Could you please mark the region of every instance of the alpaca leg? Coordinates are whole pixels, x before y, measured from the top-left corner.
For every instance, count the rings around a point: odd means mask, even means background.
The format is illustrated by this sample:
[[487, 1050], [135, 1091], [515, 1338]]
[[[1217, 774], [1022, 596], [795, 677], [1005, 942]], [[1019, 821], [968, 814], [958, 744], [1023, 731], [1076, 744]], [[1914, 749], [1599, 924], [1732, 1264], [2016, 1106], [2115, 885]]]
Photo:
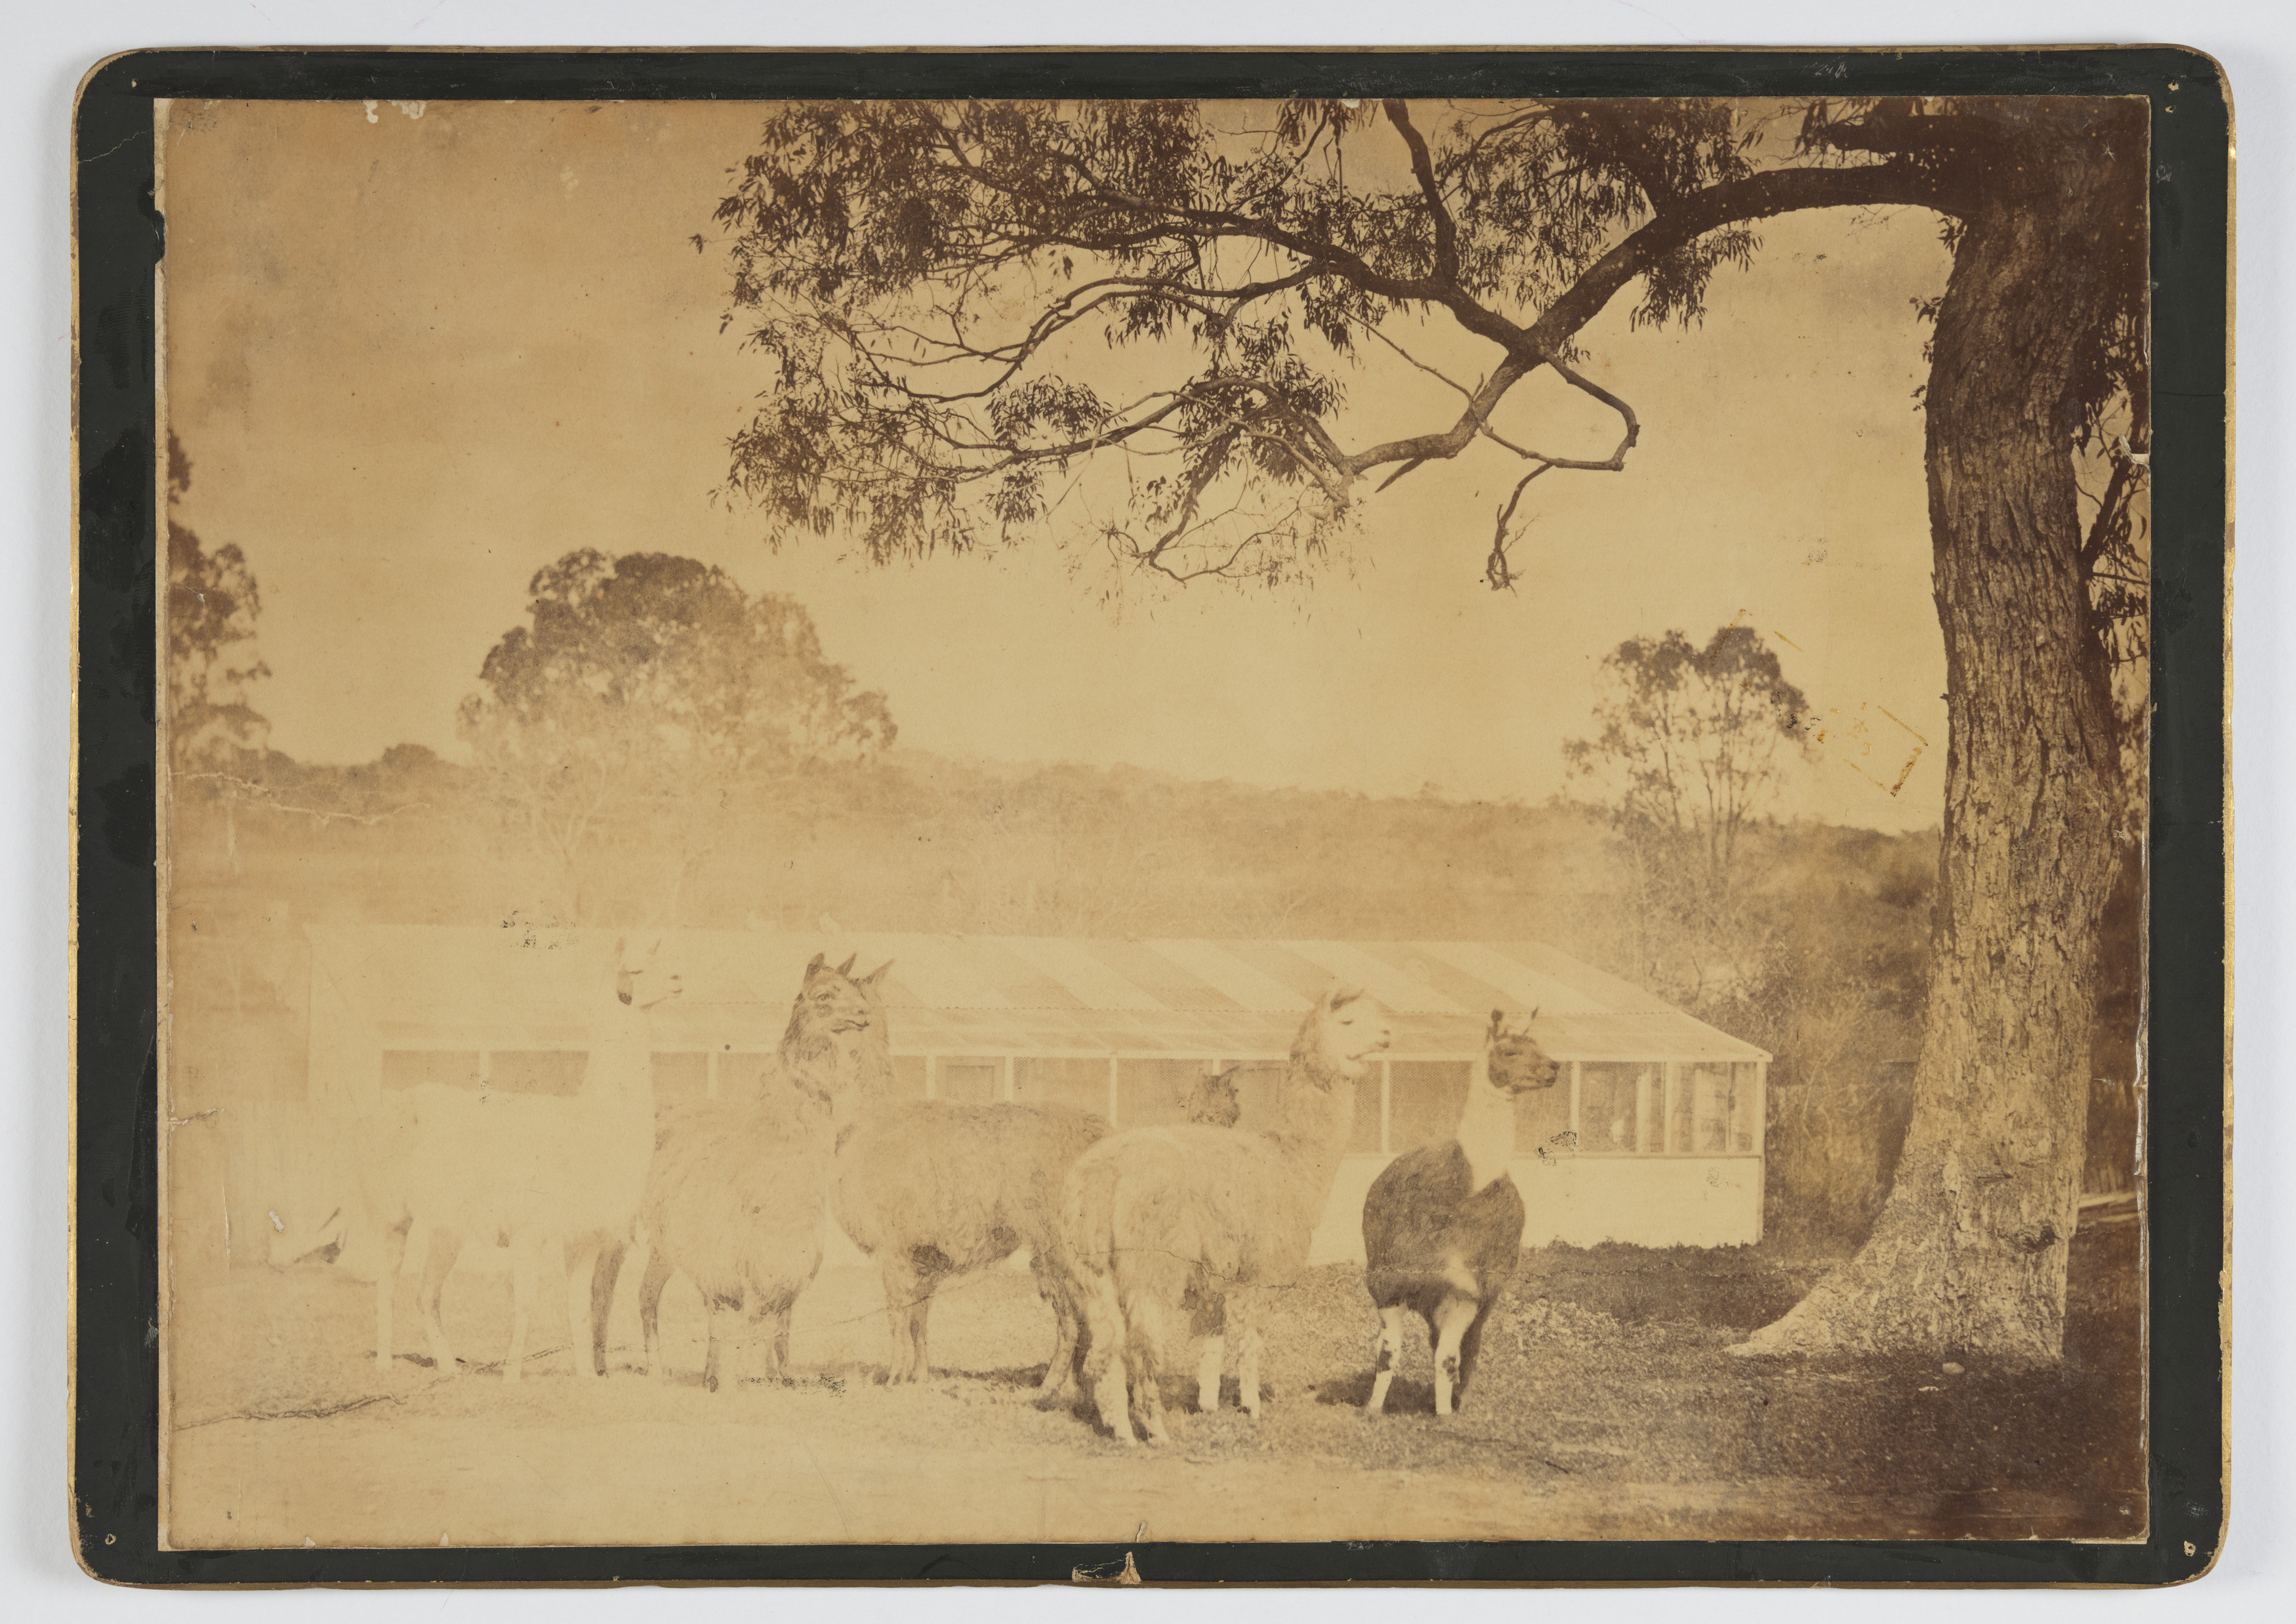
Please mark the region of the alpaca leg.
[[1112, 1280], [1102, 1275], [1077, 1279], [1074, 1300], [1081, 1318], [1084, 1346], [1080, 1377], [1092, 1396], [1102, 1421], [1119, 1442], [1128, 1445], [1136, 1442], [1128, 1412], [1127, 1389], [1128, 1374], [1122, 1311]]
[[1051, 1396], [1064, 1391], [1072, 1382], [1077, 1353], [1077, 1332], [1076, 1316], [1062, 1270], [1041, 1250], [1031, 1253], [1030, 1267], [1041, 1299], [1051, 1308], [1055, 1320], [1055, 1343], [1038, 1390], [1042, 1396]]
[[589, 1363], [583, 1356], [590, 1321], [589, 1305], [594, 1273], [603, 1251], [595, 1236], [584, 1240], [568, 1240], [563, 1248], [568, 1337], [567, 1354], [570, 1374], [579, 1378]]
[[1459, 1352], [1464, 1333], [1476, 1316], [1479, 1304], [1465, 1298], [1447, 1297], [1438, 1308], [1434, 1320], [1435, 1340], [1435, 1414], [1446, 1417], [1455, 1413], [1454, 1390], [1459, 1385], [1462, 1365]]
[[1201, 1414], [1212, 1414], [1218, 1410], [1225, 1340], [1220, 1334], [1213, 1334], [1203, 1340], [1198, 1363], [1197, 1376], [1197, 1408]]
[[545, 1246], [539, 1242], [521, 1237], [511, 1247], [511, 1266], [513, 1303], [512, 1337], [504, 1365], [504, 1379], [510, 1382], [521, 1382], [527, 1344]]
[[1255, 1301], [1245, 1308], [1240, 1296], [1228, 1299], [1228, 1325], [1238, 1333], [1240, 1400], [1242, 1407], [1256, 1423], [1261, 1417], [1261, 1396], [1259, 1382], [1259, 1361], [1264, 1344], [1260, 1305]]
[[705, 1390], [714, 1392], [718, 1390], [721, 1350], [720, 1324], [725, 1315], [725, 1306], [713, 1298], [706, 1302], [706, 1349], [702, 1382]]
[[1374, 1380], [1371, 1397], [1366, 1406], [1366, 1415], [1382, 1415], [1389, 1390], [1402, 1357], [1405, 1310], [1400, 1305], [1390, 1305], [1381, 1309], [1381, 1327], [1374, 1344]]
[[1480, 1346], [1484, 1326], [1494, 1305], [1490, 1301], [1481, 1304], [1462, 1335], [1458, 1354], [1459, 1370], [1453, 1393], [1455, 1411], [1462, 1407], [1468, 1386], [1473, 1376], [1480, 1355]]
[[1137, 1407], [1142, 1429], [1149, 1444], [1161, 1444], [1169, 1442], [1160, 1393], [1160, 1349], [1152, 1333], [1146, 1335], [1136, 1334], [1126, 1356], [1132, 1401]]
[[880, 1267], [884, 1289], [889, 1343], [888, 1383], [896, 1384], [915, 1379], [920, 1373], [914, 1370], [914, 1347], [910, 1309], [922, 1290], [919, 1276], [906, 1259], [888, 1257]]
[[459, 1375], [459, 1364], [446, 1337], [441, 1310], [443, 1286], [458, 1259], [463, 1237], [455, 1231], [429, 1230], [423, 1251], [423, 1267], [418, 1288], [418, 1311], [422, 1321], [436, 1374], [450, 1377]]
[[660, 1299], [674, 1269], [661, 1246], [650, 1248], [647, 1265], [641, 1280], [639, 1305], [645, 1373], [650, 1376], [667, 1376], [666, 1363], [661, 1357], [659, 1321]]
[[609, 1321], [615, 1287], [627, 1250], [627, 1243], [616, 1242], [602, 1247], [593, 1268], [589, 1287], [590, 1341], [594, 1373], [602, 1377], [608, 1374], [608, 1346]]
[[776, 1383], [788, 1382], [791, 1325], [793, 1301], [785, 1298], [769, 1308], [761, 1304], [755, 1322], [758, 1328], [758, 1341], [763, 1352], [764, 1373], [767, 1382]]
[[922, 1382], [930, 1379], [931, 1370], [928, 1350], [928, 1324], [935, 1291], [945, 1277], [945, 1271], [920, 1268], [912, 1275], [913, 1284], [906, 1312], [906, 1345], [905, 1351], [907, 1381]]
[[388, 1375], [393, 1364], [395, 1294], [403, 1268], [412, 1220], [385, 1226], [381, 1233], [381, 1252], [376, 1286], [376, 1366], [379, 1374]]

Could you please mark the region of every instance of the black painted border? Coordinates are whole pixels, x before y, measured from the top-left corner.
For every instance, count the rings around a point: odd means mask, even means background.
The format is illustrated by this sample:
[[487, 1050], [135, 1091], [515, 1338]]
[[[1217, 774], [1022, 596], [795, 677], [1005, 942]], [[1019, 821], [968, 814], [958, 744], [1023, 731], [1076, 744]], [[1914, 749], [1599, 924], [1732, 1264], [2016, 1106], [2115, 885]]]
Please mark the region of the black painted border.
[[165, 1553], [157, 1550], [156, 1152], [153, 589], [156, 545], [153, 268], [164, 235], [152, 202], [153, 98], [689, 99], [944, 96], [2144, 94], [2152, 101], [2155, 523], [2149, 1132], [2151, 1538], [2140, 1546], [2053, 1542], [1562, 1542], [1139, 1546], [1134, 1554], [1149, 1582], [1693, 1582], [2159, 1585], [2203, 1573], [2221, 1544], [2226, 1496], [2221, 1272], [2226, 1256], [2225, 600], [2228, 556], [2229, 91], [2211, 58], [2181, 47], [1998, 51], [1589, 50], [1540, 52], [1101, 52], [149, 51], [113, 58], [90, 72], [75, 109], [76, 366], [78, 573], [75, 1026], [73, 1539], [96, 1578], [137, 1585], [1065, 1581], [1078, 1564], [1121, 1563], [1123, 1548], [1070, 1546], [648, 1547]]

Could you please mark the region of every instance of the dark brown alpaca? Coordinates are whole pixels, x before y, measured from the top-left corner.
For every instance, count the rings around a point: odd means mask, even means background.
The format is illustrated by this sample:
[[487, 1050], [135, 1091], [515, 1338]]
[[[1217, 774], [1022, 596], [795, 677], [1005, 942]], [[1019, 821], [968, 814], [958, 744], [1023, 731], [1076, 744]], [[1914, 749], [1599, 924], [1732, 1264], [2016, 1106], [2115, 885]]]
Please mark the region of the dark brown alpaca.
[[[751, 1097], [688, 1102], [660, 1118], [640, 1213], [650, 1247], [638, 1300], [647, 1373], [667, 1374], [660, 1349], [659, 1303], [669, 1278], [683, 1272], [700, 1290], [709, 1315], [703, 1386], [718, 1387], [723, 1324], [746, 1306], [755, 1338], [764, 1345], [764, 1376], [778, 1380], [786, 1374], [792, 1304], [818, 1271], [837, 1130], [851, 1116], [862, 1094], [888, 1087], [892, 1068], [874, 994], [890, 964], [858, 980], [851, 976], [853, 959], [832, 970], [818, 954], [809, 964], [777, 1055]], [[604, 1370], [606, 1322], [623, 1250], [619, 1246], [601, 1260], [592, 1299], [593, 1355], [598, 1370]]]
[[1450, 1415], [1473, 1374], [1482, 1329], [1519, 1262], [1526, 1209], [1507, 1169], [1514, 1150], [1517, 1095], [1554, 1087], [1560, 1070], [1526, 1030], [1506, 1030], [1501, 1011], [1493, 1010], [1484, 1062], [1474, 1070], [1456, 1136], [1418, 1147], [1399, 1157], [1382, 1171], [1367, 1193], [1363, 1217], [1367, 1289], [1382, 1318], [1368, 1414], [1380, 1414], [1401, 1355], [1406, 1311], [1425, 1319], [1435, 1353], [1435, 1414]]

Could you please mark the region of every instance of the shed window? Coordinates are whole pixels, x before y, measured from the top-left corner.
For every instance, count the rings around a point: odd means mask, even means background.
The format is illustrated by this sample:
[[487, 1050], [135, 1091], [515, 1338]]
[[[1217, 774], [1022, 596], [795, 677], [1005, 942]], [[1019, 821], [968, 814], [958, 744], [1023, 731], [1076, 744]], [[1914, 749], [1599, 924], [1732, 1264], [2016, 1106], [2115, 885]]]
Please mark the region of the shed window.
[[1060, 1103], [1084, 1109], [1105, 1117], [1109, 1108], [1108, 1062], [1103, 1059], [1021, 1057], [1015, 1061], [1015, 1098], [1025, 1104]]
[[442, 1085], [477, 1089], [481, 1080], [481, 1056], [478, 1051], [384, 1050], [381, 1058], [381, 1086], [386, 1089], [403, 1089], [429, 1085]]
[[[718, 1098], [750, 1102], [759, 1098], [772, 1079], [777, 1075], [778, 1051], [722, 1049], [716, 1055], [717, 1073], [715, 1095]], [[658, 1056], [657, 1059], [657, 1090], [660, 1088]]]
[[1002, 1098], [1002, 1064], [996, 1060], [942, 1057], [937, 1062], [935, 1097], [962, 1103], [986, 1103]]
[[1400, 1153], [1427, 1143], [1456, 1137], [1472, 1072], [1472, 1062], [1462, 1061], [1428, 1062], [1397, 1061], [1390, 1063], [1391, 1079], [1388, 1151]]
[[1681, 1092], [1685, 1097], [1692, 1120], [1692, 1130], [1683, 1148], [1706, 1153], [1727, 1153], [1732, 1148], [1731, 1123], [1734, 1095], [1733, 1067], [1726, 1062], [1685, 1066]]
[[589, 1057], [582, 1051], [530, 1051], [498, 1050], [488, 1056], [488, 1087], [502, 1091], [567, 1096], [578, 1093]]
[[709, 1054], [705, 1051], [655, 1052], [651, 1055], [652, 1085], [657, 1099], [682, 1099], [704, 1097], [709, 1092]]
[[927, 1095], [928, 1061], [922, 1055], [904, 1054], [891, 1057], [897, 1096], [904, 1098], [922, 1098]]
[[1645, 1128], [1656, 1128], [1655, 1108], [1661, 1068], [1649, 1063], [1589, 1062], [1582, 1065], [1579, 1095], [1579, 1149], [1586, 1153], [1627, 1154], [1658, 1146], [1645, 1144]]
[[1554, 1087], [1520, 1093], [1515, 1099], [1517, 1157], [1530, 1158], [1539, 1148], [1548, 1146], [1570, 1133], [1570, 1093], [1566, 1075]]
[[1118, 1124], [1125, 1128], [1176, 1124], [1185, 1120], [1185, 1100], [1207, 1068], [1207, 1061], [1193, 1059], [1120, 1060], [1118, 1064]]

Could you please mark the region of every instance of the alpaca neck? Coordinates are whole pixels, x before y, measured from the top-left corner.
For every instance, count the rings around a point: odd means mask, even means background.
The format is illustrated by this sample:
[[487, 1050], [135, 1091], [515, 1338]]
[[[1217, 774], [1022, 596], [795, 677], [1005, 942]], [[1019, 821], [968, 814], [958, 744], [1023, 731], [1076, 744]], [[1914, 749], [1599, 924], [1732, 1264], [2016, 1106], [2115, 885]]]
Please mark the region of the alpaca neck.
[[1294, 1054], [1284, 1081], [1281, 1123], [1266, 1136], [1316, 1174], [1322, 1185], [1329, 1188], [1352, 1136], [1356, 1088], [1355, 1079], [1336, 1070], [1316, 1056]]
[[1516, 1114], [1513, 1099], [1490, 1084], [1485, 1062], [1479, 1061], [1474, 1069], [1456, 1137], [1470, 1166], [1471, 1192], [1479, 1192], [1506, 1173], [1515, 1148]]

